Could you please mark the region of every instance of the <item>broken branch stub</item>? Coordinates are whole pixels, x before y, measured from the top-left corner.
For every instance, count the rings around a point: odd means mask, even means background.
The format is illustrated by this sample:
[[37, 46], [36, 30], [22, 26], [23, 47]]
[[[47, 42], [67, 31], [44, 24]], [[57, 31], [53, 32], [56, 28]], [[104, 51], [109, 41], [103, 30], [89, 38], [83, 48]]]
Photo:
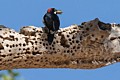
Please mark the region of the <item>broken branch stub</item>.
[[99, 68], [120, 61], [120, 43], [119, 45], [120, 39], [120, 29], [119, 25], [115, 24], [111, 25], [112, 24], [107, 24], [100, 21], [96, 18], [97, 19], [87, 22], [85, 22], [80, 25], [72, 25], [66, 28], [62, 28], [55, 33], [54, 39], [51, 45], [49, 45], [47, 39], [47, 35], [45, 32], [44, 28], [40, 28], [32, 26], [23, 27], [20, 31], [20, 33], [16, 32], [12, 29], [7, 28], [2, 26], [0, 26], [0, 70], [10, 69], [25, 68], [65, 68], [90, 69]]

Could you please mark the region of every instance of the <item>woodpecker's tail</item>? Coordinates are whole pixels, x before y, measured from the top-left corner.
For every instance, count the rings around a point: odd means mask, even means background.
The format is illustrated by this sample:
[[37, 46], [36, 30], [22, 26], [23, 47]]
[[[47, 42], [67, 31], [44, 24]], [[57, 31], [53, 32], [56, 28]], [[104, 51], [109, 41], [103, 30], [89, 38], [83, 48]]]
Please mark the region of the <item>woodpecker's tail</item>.
[[54, 34], [48, 33], [47, 38], [48, 36], [48, 43], [51, 45], [53, 41], [54, 37]]

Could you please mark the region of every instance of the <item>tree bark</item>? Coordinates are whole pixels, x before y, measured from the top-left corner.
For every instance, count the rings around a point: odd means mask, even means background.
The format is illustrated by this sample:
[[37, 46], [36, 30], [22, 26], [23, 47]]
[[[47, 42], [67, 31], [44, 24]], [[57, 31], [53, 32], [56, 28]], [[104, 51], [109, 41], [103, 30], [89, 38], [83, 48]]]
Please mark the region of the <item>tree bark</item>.
[[44, 28], [40, 28], [32, 26], [27, 26], [22, 28], [19, 33], [14, 31], [15, 30], [11, 29], [5, 27], [1, 25], [0, 28], [0, 70], [16, 69], [21, 68], [63, 68], [92, 69], [103, 67], [120, 61], [120, 29], [119, 24], [112, 24], [100, 22], [98, 18], [95, 19], [87, 22], [84, 22], [80, 25], [72, 25], [66, 28], [62, 28], [55, 33], [54, 39], [51, 45], [48, 44], [47, 37], [46, 29]]

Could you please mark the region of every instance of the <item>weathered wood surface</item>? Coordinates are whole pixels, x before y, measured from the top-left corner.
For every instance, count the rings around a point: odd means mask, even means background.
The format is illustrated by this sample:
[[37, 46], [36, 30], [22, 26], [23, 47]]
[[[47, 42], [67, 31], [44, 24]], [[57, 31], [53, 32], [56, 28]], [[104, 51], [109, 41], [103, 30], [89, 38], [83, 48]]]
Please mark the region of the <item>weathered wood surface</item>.
[[20, 31], [19, 33], [14, 31], [13, 29], [5, 28], [7, 27], [0, 26], [0, 70], [12, 69], [21, 68], [63, 68], [92, 69], [103, 67], [120, 61], [120, 29], [119, 24], [112, 24], [104, 23], [100, 21], [96, 17], [96, 19], [91, 21], [85, 22], [80, 25], [72, 25], [66, 28], [63, 28], [56, 32], [55, 37], [53, 43], [49, 46], [47, 39], [47, 35], [45, 32], [44, 28], [40, 28], [32, 26], [23, 27]]

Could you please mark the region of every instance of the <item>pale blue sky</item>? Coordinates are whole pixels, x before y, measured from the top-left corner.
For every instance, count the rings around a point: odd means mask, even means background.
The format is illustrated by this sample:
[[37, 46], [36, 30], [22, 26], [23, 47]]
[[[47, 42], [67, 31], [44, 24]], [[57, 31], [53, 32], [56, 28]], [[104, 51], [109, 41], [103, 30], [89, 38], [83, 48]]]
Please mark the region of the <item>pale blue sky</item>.
[[[120, 9], [119, 11], [120, 5], [120, 0], [77, 0], [0, 0], [0, 24], [1, 24], [14, 29], [17, 31], [23, 26], [33, 25], [36, 26], [40, 27], [43, 26], [42, 22], [42, 18], [43, 16], [46, 12], [47, 8], [54, 7], [63, 11], [63, 15], [59, 15], [61, 22], [61, 27], [65, 27], [70, 25], [73, 24], [81, 24], [81, 22], [88, 21], [93, 19], [97, 17], [102, 21], [111, 23], [115, 22], [116, 23], [120, 23]], [[119, 73], [120, 75], [120, 63], [117, 63], [110, 66], [105, 67], [97, 69], [90, 70], [76, 69], [21, 69], [15, 70], [21, 73], [21, 77], [22, 77], [26, 80], [119, 80], [120, 78]], [[0, 73], [4, 72], [6, 71], [0, 71]]]

